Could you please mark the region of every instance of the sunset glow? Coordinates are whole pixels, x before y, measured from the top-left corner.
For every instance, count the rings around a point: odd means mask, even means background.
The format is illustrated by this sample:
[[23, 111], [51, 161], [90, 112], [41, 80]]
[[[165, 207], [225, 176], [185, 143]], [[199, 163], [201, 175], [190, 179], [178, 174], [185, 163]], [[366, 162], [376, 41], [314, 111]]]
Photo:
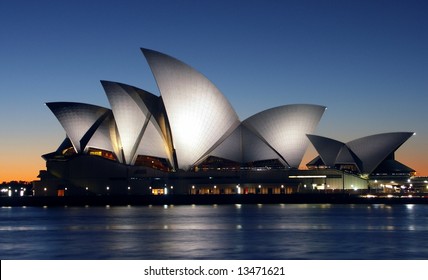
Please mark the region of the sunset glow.
[[[395, 154], [397, 160], [414, 169], [419, 176], [428, 176], [428, 116], [426, 107], [428, 103], [428, 39], [426, 32], [428, 25], [428, 4], [424, 1], [251, 1], [215, 1], [203, 3], [199, 1], [74, 1], [65, 3], [42, 1], [10, 1], [0, 4], [0, 30], [3, 40], [0, 55], [0, 100], [2, 107], [0, 114], [0, 181], [22, 180], [27, 181], [36, 180], [40, 170], [46, 169], [42, 155], [56, 150], [65, 137], [65, 131], [44, 103], [65, 101], [86, 103], [111, 108], [99, 80], [112, 80], [134, 85], [159, 95], [157, 84], [139, 49], [145, 47], [172, 54], [181, 59], [211, 79], [233, 108], [241, 121], [258, 112], [284, 104], [317, 104], [328, 107], [314, 133], [346, 142], [377, 133], [411, 131], [416, 133]], [[317, 155], [313, 146], [309, 145], [300, 167], [304, 169], [306, 164]], [[201, 121], [198, 130], [203, 131], [207, 123]]]

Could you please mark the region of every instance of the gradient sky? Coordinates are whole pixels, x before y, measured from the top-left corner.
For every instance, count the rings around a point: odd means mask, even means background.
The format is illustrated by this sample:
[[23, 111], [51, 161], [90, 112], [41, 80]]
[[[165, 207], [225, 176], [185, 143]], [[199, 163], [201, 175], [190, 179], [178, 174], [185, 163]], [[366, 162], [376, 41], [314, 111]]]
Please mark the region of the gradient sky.
[[[428, 175], [428, 2], [424, 0], [386, 1], [343, 0], [283, 1], [260, 0], [256, 1], [168, 1], [164, 0], [144, 1], [53, 1], [40, 0], [36, 1], [0, 0], [0, 134], [0, 181], [36, 179], [39, 170], [46, 167], [41, 155], [55, 150], [66, 136], [57, 119], [43, 103], [57, 101], [75, 101], [110, 107], [99, 80], [109, 80], [126, 83], [159, 94], [155, 81], [139, 48], [143, 47], [157, 50], [177, 58], [203, 73], [219, 88], [232, 104], [242, 120], [265, 109], [285, 104], [306, 103], [324, 105], [328, 107], [315, 133], [345, 142], [372, 134], [399, 131], [417, 132], [396, 152], [396, 159], [417, 170], [419, 175]], [[311, 145], [303, 160], [304, 165], [316, 155]]]

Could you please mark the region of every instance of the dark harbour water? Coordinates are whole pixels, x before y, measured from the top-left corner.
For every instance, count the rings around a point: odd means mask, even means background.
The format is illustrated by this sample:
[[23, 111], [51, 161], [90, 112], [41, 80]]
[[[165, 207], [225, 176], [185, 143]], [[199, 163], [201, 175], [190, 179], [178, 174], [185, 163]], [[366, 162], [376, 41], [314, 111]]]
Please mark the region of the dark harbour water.
[[301, 204], [288, 205], [280, 204], [249, 205], [172, 206], [92, 207], [56, 207], [48, 208], [26, 207], [0, 208], [0, 259], [7, 259], [220, 259], [310, 259], [314, 260], [329, 259], [428, 259], [428, 205], [357, 205]]

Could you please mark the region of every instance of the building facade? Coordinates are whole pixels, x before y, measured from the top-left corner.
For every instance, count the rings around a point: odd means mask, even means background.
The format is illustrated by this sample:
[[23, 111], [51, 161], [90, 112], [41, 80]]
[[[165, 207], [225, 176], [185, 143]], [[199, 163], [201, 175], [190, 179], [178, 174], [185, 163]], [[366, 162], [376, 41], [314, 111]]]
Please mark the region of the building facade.
[[[47, 170], [41, 171], [40, 180], [34, 183], [34, 195], [135, 194], [280, 194], [320, 191], [329, 192], [368, 189], [370, 175], [390, 171], [392, 165], [410, 176], [413, 170], [395, 161], [394, 153], [413, 133], [393, 133], [370, 136], [346, 143], [313, 134], [326, 108], [320, 105], [304, 104], [283, 105], [260, 112], [240, 122], [235, 111], [223, 94], [203, 75], [188, 65], [168, 55], [148, 49], [141, 49], [159, 86], [160, 97], [133, 86], [111, 81], [100, 81], [112, 108], [106, 108], [95, 105], [72, 102], [52, 102], [47, 104], [66, 132], [66, 138], [56, 151], [42, 156], [46, 161]], [[305, 152], [311, 142], [320, 155], [308, 164], [309, 170], [298, 170]]]

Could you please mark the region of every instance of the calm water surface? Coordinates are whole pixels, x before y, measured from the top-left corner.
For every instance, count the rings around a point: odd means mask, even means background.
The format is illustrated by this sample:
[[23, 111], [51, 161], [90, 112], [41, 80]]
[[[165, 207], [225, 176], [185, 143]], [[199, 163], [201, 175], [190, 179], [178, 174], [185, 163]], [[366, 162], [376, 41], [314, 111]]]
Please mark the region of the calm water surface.
[[38, 208], [34, 207], [20, 208], [0, 208], [0, 259], [6, 259], [316, 259], [428, 259], [428, 205], [344, 205], [314, 204], [281, 205], [268, 205], [155, 206], [64, 208]]

